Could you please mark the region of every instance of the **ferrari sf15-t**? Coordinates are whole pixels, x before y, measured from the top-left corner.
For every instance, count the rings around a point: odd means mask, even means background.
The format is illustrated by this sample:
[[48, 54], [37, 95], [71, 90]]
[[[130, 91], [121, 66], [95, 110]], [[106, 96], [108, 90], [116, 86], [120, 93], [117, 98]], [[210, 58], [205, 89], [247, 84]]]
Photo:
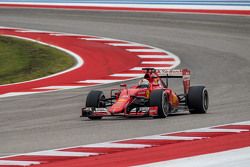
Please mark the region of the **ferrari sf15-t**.
[[[102, 91], [92, 90], [87, 96], [86, 103], [86, 107], [82, 109], [82, 117], [87, 117], [93, 120], [97, 120], [107, 116], [141, 117], [150, 116], [154, 118], [164, 118], [171, 114], [179, 111], [188, 110], [192, 114], [197, 114], [206, 113], [208, 109], [209, 99], [207, 90], [205, 86], [190, 86], [190, 70], [186, 69], [171, 70], [148, 68], [142, 68], [145, 72], [143, 79], [140, 80], [139, 83], [129, 88], [128, 88], [126, 84], [121, 84], [119, 89], [112, 89], [110, 92], [110, 97], [106, 97]], [[183, 93], [177, 95], [168, 85], [168, 80], [171, 78], [181, 78], [183, 83]]]

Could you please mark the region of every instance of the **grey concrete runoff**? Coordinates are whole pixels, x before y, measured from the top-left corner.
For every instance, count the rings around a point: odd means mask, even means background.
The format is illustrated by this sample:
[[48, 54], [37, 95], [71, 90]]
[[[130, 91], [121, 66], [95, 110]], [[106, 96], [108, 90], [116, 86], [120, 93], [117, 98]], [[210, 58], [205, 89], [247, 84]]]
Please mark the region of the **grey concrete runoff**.
[[[181, 60], [180, 68], [190, 68], [192, 72], [192, 84], [198, 85], [203, 84], [207, 86], [210, 97], [210, 106], [208, 114], [196, 115], [191, 115], [187, 113], [171, 116], [165, 119], [153, 119], [149, 118], [137, 119], [112, 118], [98, 121], [82, 120], [79, 116], [88, 92], [92, 89], [100, 89], [108, 93], [109, 89], [120, 85], [113, 84], [91, 88], [85, 88], [56, 92], [6, 98], [0, 99], [0, 156], [10, 155], [49, 149], [73, 146], [157, 134], [229, 123], [250, 120], [250, 39], [250, 17], [240, 16], [229, 16], [205, 15], [149, 13], [111, 12], [101, 12], [58, 10], [26, 9], [8, 9], [0, 8], [0, 26], [6, 26], [73, 33], [87, 34], [131, 41], [150, 45], [165, 49], [178, 55]], [[173, 87], [178, 91], [181, 89], [172, 82]]]

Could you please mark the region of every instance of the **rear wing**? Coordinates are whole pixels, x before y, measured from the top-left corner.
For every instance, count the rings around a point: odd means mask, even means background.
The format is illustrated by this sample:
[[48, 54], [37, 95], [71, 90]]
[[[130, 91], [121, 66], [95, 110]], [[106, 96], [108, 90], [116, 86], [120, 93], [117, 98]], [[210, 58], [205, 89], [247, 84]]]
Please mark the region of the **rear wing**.
[[160, 77], [164, 78], [168, 77], [166, 78], [183, 78], [190, 79], [190, 70], [186, 69], [176, 69], [172, 70], [162, 69], [156, 69], [156, 71], [155, 71]]
[[189, 90], [190, 86], [190, 70], [186, 69], [176, 69], [172, 70], [162, 69], [155, 69], [155, 71], [158, 75], [159, 77], [164, 78], [182, 78], [183, 80], [184, 94], [187, 94]]

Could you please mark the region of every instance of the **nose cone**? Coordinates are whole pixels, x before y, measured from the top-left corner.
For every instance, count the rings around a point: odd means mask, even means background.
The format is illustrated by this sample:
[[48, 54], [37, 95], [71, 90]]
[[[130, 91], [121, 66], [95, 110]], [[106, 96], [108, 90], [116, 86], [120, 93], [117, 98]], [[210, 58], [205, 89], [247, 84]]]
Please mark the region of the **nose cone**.
[[109, 112], [114, 114], [117, 113], [122, 113], [125, 108], [126, 107], [128, 102], [129, 102], [129, 97], [122, 97], [120, 98], [109, 108]]

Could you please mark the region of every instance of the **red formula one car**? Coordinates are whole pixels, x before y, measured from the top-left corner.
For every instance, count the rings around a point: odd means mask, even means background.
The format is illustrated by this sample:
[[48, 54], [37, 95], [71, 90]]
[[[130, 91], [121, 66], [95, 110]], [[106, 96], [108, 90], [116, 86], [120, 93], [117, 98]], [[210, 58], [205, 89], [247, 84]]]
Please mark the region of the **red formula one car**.
[[[121, 84], [119, 89], [112, 89], [109, 98], [105, 97], [103, 92], [101, 91], [94, 90], [89, 93], [86, 100], [86, 107], [82, 109], [82, 117], [87, 117], [90, 119], [95, 120], [100, 119], [105, 116], [123, 116], [127, 117], [134, 116], [151, 116], [155, 118], [165, 118], [169, 114], [184, 110], [189, 110], [190, 113], [194, 114], [203, 113], [207, 113], [209, 99], [207, 90], [205, 86], [190, 86], [190, 72], [188, 69], [176, 70], [159, 70], [152, 68], [142, 68], [145, 72], [144, 78], [139, 81], [139, 84], [128, 88], [126, 84]], [[173, 90], [168, 87], [168, 78], [182, 78], [184, 90], [182, 94], [176, 94]]]

